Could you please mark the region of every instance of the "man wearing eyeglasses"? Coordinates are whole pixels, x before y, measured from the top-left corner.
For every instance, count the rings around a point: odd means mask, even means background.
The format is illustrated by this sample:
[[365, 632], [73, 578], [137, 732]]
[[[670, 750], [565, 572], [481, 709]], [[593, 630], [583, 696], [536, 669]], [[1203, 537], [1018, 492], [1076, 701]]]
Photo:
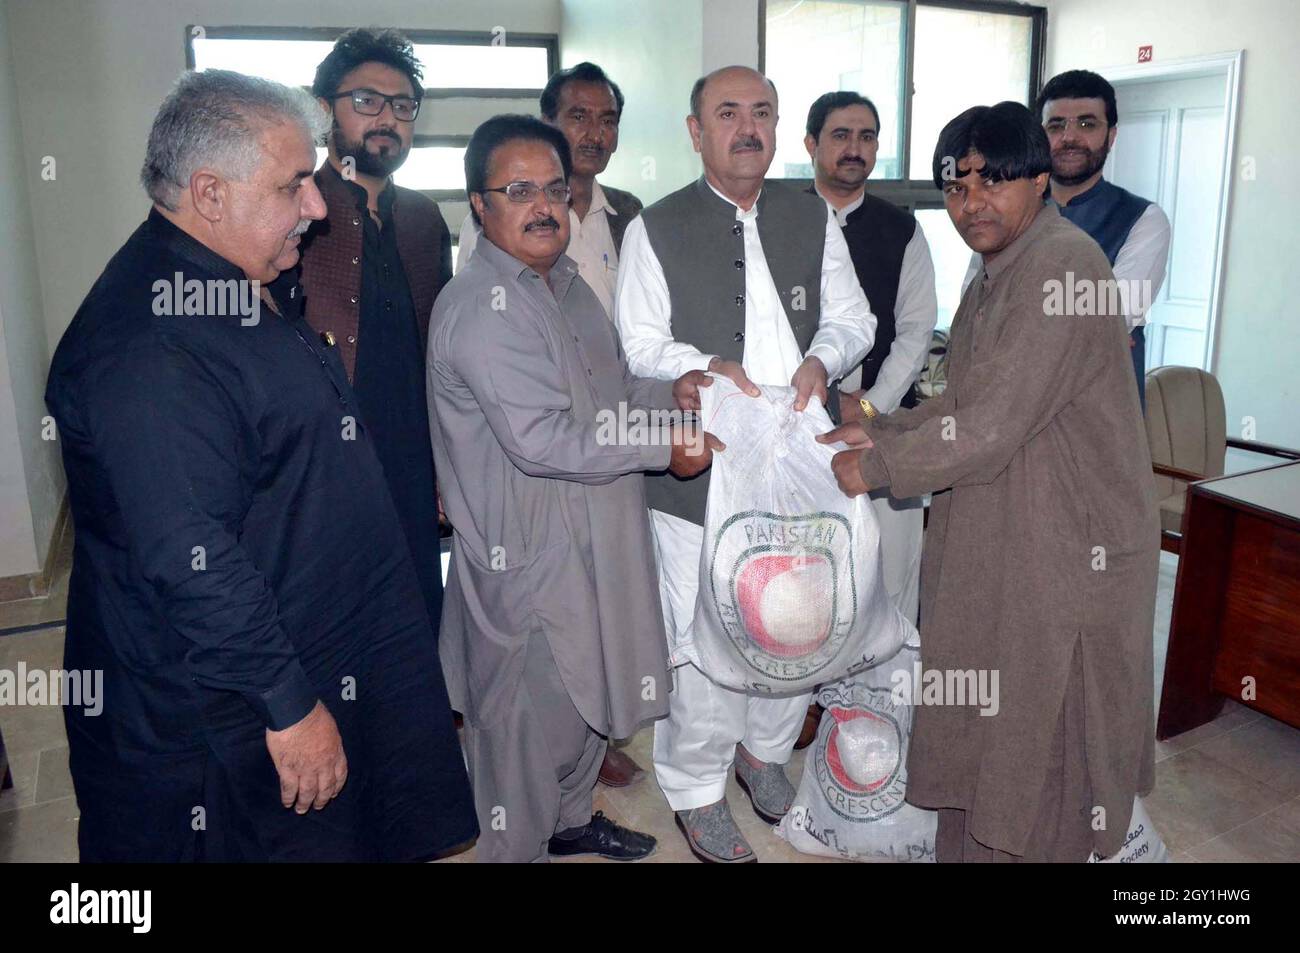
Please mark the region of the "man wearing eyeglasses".
[[[584, 62], [551, 75], [539, 99], [542, 120], [562, 131], [570, 146], [572, 169], [568, 182], [572, 195], [569, 212], [569, 241], [565, 253], [577, 264], [581, 277], [591, 287], [607, 316], [613, 318], [613, 300], [623, 235], [629, 224], [642, 209], [642, 202], [630, 193], [599, 183], [596, 177], [604, 172], [617, 148], [624, 97], [617, 84], [596, 64]], [[644, 771], [627, 755], [611, 744], [600, 770], [600, 783], [613, 787], [625, 787], [644, 778]], [[472, 255], [482, 231], [473, 214], [467, 215], [460, 229], [456, 268], [463, 268]]]
[[435, 633], [441, 613], [441, 565], [436, 487], [424, 387], [424, 346], [434, 299], [451, 275], [449, 231], [436, 204], [420, 193], [394, 185], [392, 175], [408, 157], [422, 97], [421, 68], [410, 42], [398, 32], [356, 29], [343, 34], [317, 69], [312, 91], [333, 116], [327, 160], [313, 176], [328, 206], [327, 217], [313, 226], [304, 239], [302, 274], [305, 296], [305, 316], [326, 348], [337, 349], [362, 411], [356, 426], [367, 429], [377, 450], [410, 547]]
[[479, 861], [534, 862], [556, 855], [594, 854], [617, 860], [638, 860], [653, 851], [656, 841], [592, 810], [593, 791], [609, 737], [630, 737], [642, 723], [667, 713], [669, 686], [663, 628], [642, 472], [668, 469], [686, 478], [709, 466], [717, 441], [677, 422], [658, 428], [665, 412], [699, 408], [698, 387], [710, 380], [698, 370], [664, 382], [634, 376], [629, 370], [616, 331], [565, 249], [569, 242], [568, 141], [555, 127], [528, 116], [502, 115], [478, 127], [465, 155], [467, 192], [482, 233], [475, 255], [439, 296], [431, 322], [428, 358], [430, 417], [446, 512], [455, 529], [441, 654], [453, 706], [464, 714], [464, 743], [482, 832], [477, 847]]
[[1145, 338], [1146, 313], [1163, 283], [1171, 238], [1170, 222], [1159, 206], [1104, 179], [1102, 170], [1117, 133], [1118, 118], [1114, 88], [1104, 77], [1084, 69], [1060, 73], [1046, 83], [1035, 104], [1052, 148], [1051, 198], [1063, 215], [1090, 235], [1102, 248], [1113, 270], [1124, 305], [1140, 402], [1144, 408]]
[[[1140, 405], [1145, 408], [1145, 316], [1164, 282], [1172, 232], [1168, 217], [1159, 206], [1104, 179], [1103, 169], [1118, 132], [1118, 116], [1114, 88], [1102, 75], [1086, 70], [1070, 70], [1050, 79], [1037, 97], [1036, 109], [1051, 146], [1050, 198], [1065, 218], [1082, 229], [1099, 244], [1111, 265], [1124, 309]], [[963, 291], [983, 269], [979, 254], [974, 256], [963, 284]]]

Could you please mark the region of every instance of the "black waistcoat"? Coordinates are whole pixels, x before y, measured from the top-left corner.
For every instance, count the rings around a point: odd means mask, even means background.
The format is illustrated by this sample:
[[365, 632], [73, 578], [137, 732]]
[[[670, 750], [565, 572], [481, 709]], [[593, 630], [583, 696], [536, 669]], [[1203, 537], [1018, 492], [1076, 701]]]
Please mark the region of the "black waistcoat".
[[[891, 203], [870, 194], [865, 194], [862, 205], [849, 215], [843, 231], [858, 278], [877, 321], [875, 342], [862, 363], [862, 387], [865, 391], [874, 385], [880, 369], [892, 346], [896, 332], [895, 308], [903, 260], [907, 245], [913, 238], [917, 225], [915, 218]], [[901, 407], [913, 407], [916, 403], [915, 393], [910, 387], [902, 398]]]

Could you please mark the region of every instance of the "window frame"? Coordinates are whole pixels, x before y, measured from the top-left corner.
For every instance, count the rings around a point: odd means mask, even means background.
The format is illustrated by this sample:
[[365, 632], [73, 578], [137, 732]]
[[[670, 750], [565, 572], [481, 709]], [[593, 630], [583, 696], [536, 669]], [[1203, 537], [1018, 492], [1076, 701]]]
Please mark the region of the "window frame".
[[[210, 26], [190, 24], [184, 27], [186, 70], [195, 69], [194, 42], [195, 38], [333, 42], [352, 27], [256, 26]], [[426, 87], [424, 99], [493, 99], [508, 100], [539, 99], [544, 87], [528, 88]], [[401, 33], [415, 45], [430, 44], [480, 46], [492, 46], [493, 32], [402, 29]], [[558, 34], [509, 32], [508, 46], [546, 49], [547, 76], [553, 75], [559, 68], [559, 39]], [[471, 138], [467, 135], [414, 134], [411, 148], [444, 147], [465, 147]], [[466, 200], [465, 190], [440, 190], [421, 190], [435, 202], [462, 202]], [[196, 28], [203, 32], [196, 35]]]
[[[901, 154], [905, 169], [909, 161], [911, 150], [916, 24], [917, 7], [921, 6], [1027, 17], [1031, 22], [1031, 39], [1027, 100], [1031, 105], [1044, 83], [1046, 45], [1047, 7], [1010, 0], [902, 0], [906, 5], [905, 44], [902, 81]], [[867, 186], [869, 192], [913, 213], [920, 208], [943, 208], [942, 197], [930, 178], [868, 179]], [[765, 70], [767, 38], [767, 0], [758, 0], [758, 70]], [[786, 180], [805, 188], [812, 186], [811, 178], [792, 178]]]

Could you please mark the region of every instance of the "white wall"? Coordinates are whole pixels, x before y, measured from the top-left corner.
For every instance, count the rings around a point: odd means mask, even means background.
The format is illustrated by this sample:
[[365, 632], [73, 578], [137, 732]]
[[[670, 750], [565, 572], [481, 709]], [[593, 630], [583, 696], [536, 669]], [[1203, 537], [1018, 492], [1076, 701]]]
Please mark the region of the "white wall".
[[731, 64], [758, 67], [759, 0], [703, 0], [703, 51], [702, 74]]
[[[560, 0], [273, 0], [7, 0], [24, 135], [24, 160], [35, 222], [48, 339], [52, 350], [80, 302], [114, 251], [147, 214], [149, 204], [137, 178], [151, 121], [163, 96], [184, 67], [184, 38], [187, 25], [388, 26], [411, 29], [489, 30], [502, 25], [509, 32], [559, 32]], [[57, 180], [43, 183], [39, 174], [41, 157], [48, 155], [57, 161]]]
[[6, 9], [0, 8], [0, 523], [0, 577], [26, 575], [38, 572], [44, 563], [63, 492], [63, 478], [56, 442], [41, 440], [41, 421], [45, 414], [43, 392], [49, 358], [36, 263], [32, 218], [25, 181], [30, 159], [23, 154], [18, 92], [12, 55], [12, 29]]
[[[25, 576], [38, 570], [33, 523], [18, 431], [18, 423], [13, 392], [9, 386], [0, 387], [0, 578], [11, 576]], [[3, 324], [0, 324], [0, 373], [8, 373], [8, 350]]]
[[[1138, 46], [1152, 45], [1155, 62], [1244, 48], [1233, 184], [1226, 237], [1225, 270], [1214, 367], [1225, 394], [1230, 433], [1238, 433], [1243, 416], [1256, 418], [1256, 439], [1300, 448], [1300, 310], [1300, 270], [1296, 266], [1296, 234], [1300, 224], [1300, 180], [1296, 176], [1296, 37], [1300, 36], [1300, 2], [1281, 0], [1049, 0], [1047, 75], [1074, 68], [1098, 69], [1136, 63]], [[1242, 163], [1253, 159], [1255, 178], [1242, 176]]]
[[633, 193], [647, 205], [699, 177], [700, 165], [692, 148], [685, 123], [691, 86], [702, 72], [702, 0], [659, 0], [653, 3], [611, 3], [607, 0], [562, 0], [561, 61], [565, 68], [586, 60], [599, 64], [619, 86], [625, 97], [619, 147], [601, 180]]
[[562, 0], [561, 61], [565, 68], [587, 59], [598, 64], [618, 83], [626, 99], [619, 149], [601, 180], [634, 193], [647, 205], [697, 178], [701, 171], [698, 155], [692, 149], [685, 123], [691, 87], [698, 77], [719, 67], [736, 64], [756, 66], [758, 55], [758, 0], [656, 0], [647, 3], [624, 0]]

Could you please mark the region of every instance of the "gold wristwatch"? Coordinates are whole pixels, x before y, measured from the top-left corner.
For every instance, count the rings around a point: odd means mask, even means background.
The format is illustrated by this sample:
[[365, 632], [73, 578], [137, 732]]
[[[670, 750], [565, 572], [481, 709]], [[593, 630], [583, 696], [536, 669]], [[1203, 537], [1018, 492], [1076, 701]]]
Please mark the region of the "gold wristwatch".
[[878, 411], [865, 396], [859, 397], [859, 403], [864, 415], [864, 419], [869, 420], [879, 415]]

